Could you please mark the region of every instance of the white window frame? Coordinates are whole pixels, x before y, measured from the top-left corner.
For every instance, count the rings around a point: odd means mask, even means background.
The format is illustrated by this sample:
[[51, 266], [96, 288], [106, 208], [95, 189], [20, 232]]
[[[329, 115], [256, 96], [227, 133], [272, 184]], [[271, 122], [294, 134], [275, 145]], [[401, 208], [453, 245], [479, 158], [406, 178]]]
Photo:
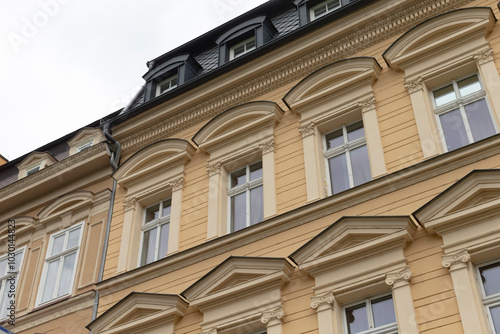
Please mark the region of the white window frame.
[[[343, 328], [344, 334], [348, 334], [347, 319], [346, 309], [355, 306], [365, 303], [366, 309], [369, 316], [368, 321], [370, 329], [358, 333], [375, 334], [398, 334], [398, 325], [396, 320], [396, 322], [378, 327], [374, 328], [373, 310], [372, 312], [371, 301], [389, 296], [390, 296], [394, 304], [394, 300], [391, 292], [387, 292], [385, 293], [379, 294], [366, 298], [352, 302], [342, 305], [342, 314]], [[394, 305], [395, 314], [394, 315], [396, 319], [396, 310]]]
[[[457, 78], [447, 82], [446, 83], [435, 88], [430, 91], [430, 95], [434, 112], [435, 115], [444, 152], [448, 152], [447, 144], [441, 122], [440, 116], [454, 110], [459, 109], [460, 113], [465, 129], [467, 138], [469, 142], [467, 145], [471, 144], [475, 142], [473, 137], [472, 132], [465, 110], [465, 106], [478, 101], [484, 99], [488, 108], [492, 123], [496, 132], [498, 133], [498, 129], [495, 120], [482, 80], [478, 72], [475, 72], [470, 74]], [[457, 82], [471, 77], [476, 75], [479, 83], [481, 87], [480, 91], [472, 93], [465, 97], [461, 97]], [[434, 95], [434, 92], [450, 85], [450, 82], [452, 84], [456, 98], [456, 99], [441, 106], [437, 107]]]
[[[310, 8], [310, 17], [311, 21], [312, 21], [324, 16], [329, 13], [341, 7], [341, 1], [339, 0], [338, 3], [340, 3], [336, 6], [331, 8], [327, 5], [331, 2], [335, 2], [331, 0], [326, 0]], [[325, 7], [325, 11], [323, 14], [316, 16], [315, 11], [317, 9], [321, 7]]]
[[[9, 271], [9, 261], [8, 259], [9, 255], [8, 253], [0, 257], [0, 261], [7, 260], [6, 270], [0, 278], [0, 285], [1, 283], [0, 292], [0, 306], [3, 302], [2, 298], [4, 297], [4, 292], [7, 285], [7, 281], [10, 277], [15, 276], [14, 286], [16, 291], [15, 294], [18, 295], [17, 287], [21, 270], [22, 264], [23, 264], [26, 247], [22, 247], [22, 248], [15, 250], [13, 254], [22, 254], [20, 263], [14, 263], [18, 270], [14, 271]], [[0, 320], [8, 318], [9, 313], [7, 310], [7, 314], [3, 317], [0, 316]], [[7, 295], [8, 300], [9, 299]]]
[[92, 147], [93, 143], [93, 138], [91, 137], [84, 140], [77, 144], [76, 151], [76, 153], [78, 153], [88, 148]]
[[[178, 74], [175, 74], [171, 76], [160, 82], [156, 85], [156, 96], [162, 95], [163, 94], [177, 87], [178, 85]], [[169, 85], [168, 89], [161, 91], [161, 87], [168, 83]], [[175, 84], [172, 84], [172, 83], [175, 79]]]
[[[346, 159], [348, 171], [349, 186], [348, 190], [354, 187], [354, 179], [351, 161], [350, 156], [350, 151], [363, 146], [366, 146], [366, 135], [351, 142], [348, 141], [348, 136], [347, 127], [348, 127], [359, 122], [363, 122], [362, 120], [358, 120], [351, 123], [346, 124], [342, 124], [340, 128], [338, 127], [331, 131], [326, 132], [323, 136], [323, 143], [324, 151], [323, 155], [325, 160], [325, 162], [327, 193], [329, 196], [333, 195], [332, 182], [332, 175], [330, 174], [329, 159], [339, 155], [346, 154]], [[342, 131], [344, 142], [342, 146], [328, 150], [327, 145], [326, 136], [342, 128]], [[363, 124], [363, 129], [365, 129], [364, 122]], [[369, 153], [368, 158], [369, 160]]]
[[[161, 216], [163, 209], [163, 203], [169, 200], [171, 209], [170, 212], [171, 213], [172, 207], [172, 198], [166, 198], [144, 208], [143, 213], [143, 219], [141, 229], [140, 254], [138, 260], [138, 267], [143, 266], [148, 264], [146, 263], [142, 263], [142, 259], [144, 251], [144, 236], [145, 232], [149, 231], [155, 228], [159, 228], [158, 229], [156, 237], [155, 246], [154, 258], [151, 263], [156, 261], [160, 259], [159, 254], [160, 244], [161, 226], [168, 224], [169, 234], [170, 232], [170, 219], [171, 215]], [[147, 209], [159, 204], [159, 218], [158, 218], [146, 223], [146, 219]], [[168, 239], [167, 241], [167, 250], [168, 248]]]
[[[25, 175], [26, 177], [34, 174], [42, 169], [42, 162], [40, 161], [33, 165], [26, 168], [26, 173]], [[29, 173], [32, 172], [31, 174]]]
[[[42, 277], [39, 288], [36, 305], [38, 306], [52, 302], [56, 300], [64, 298], [72, 294], [76, 273], [83, 234], [83, 229], [84, 223], [83, 221], [68, 228], [51, 235], [47, 249], [42, 273]], [[58, 291], [64, 263], [62, 259], [73, 253], [75, 254], [75, 262], [74, 264], [71, 283], [69, 287], [69, 293], [57, 297], [57, 291]], [[56, 279], [56, 282], [52, 298], [45, 301], [42, 301], [43, 294], [49, 267], [48, 263], [52, 262], [59, 257], [60, 263]], [[49, 255], [52, 250], [54, 239], [59, 236], [65, 234], [65, 238], [63, 246], [63, 250], [66, 248], [69, 237], [68, 238], [70, 231], [80, 229], [78, 245], [54, 255]]]
[[481, 293], [482, 298], [482, 302], [484, 306], [491, 332], [493, 334], [497, 333], [492, 320], [490, 308], [493, 307], [500, 306], [500, 293], [495, 294], [490, 296], [486, 296], [480, 273], [480, 268], [486, 266], [493, 264], [500, 264], [500, 258], [497, 259], [481, 263], [475, 266], [476, 276], [476, 280], [479, 286]]
[[[262, 160], [247, 164], [243, 167], [239, 168], [228, 174], [228, 190], [227, 194], [228, 200], [228, 217], [227, 221], [228, 223], [227, 230], [229, 234], [234, 232], [232, 217], [231, 198], [242, 193], [246, 193], [246, 227], [250, 227], [250, 211], [251, 207], [250, 198], [250, 190], [262, 186], [263, 188], [263, 177], [251, 181], [249, 180], [250, 174], [250, 166], [261, 163], [261, 167], [262, 173], [264, 172]], [[246, 172], [246, 181], [245, 183], [234, 188], [231, 188], [231, 178], [232, 174], [242, 169], [245, 168]], [[264, 198], [262, 198], [262, 209], [264, 206]]]
[[[246, 39], [245, 40], [230, 47], [230, 56], [229, 60], [232, 60], [239, 57], [244, 55], [256, 49], [256, 39], [255, 35], [251, 37]], [[245, 47], [244, 48], [244, 50], [242, 53], [235, 55], [235, 49], [241, 46]], [[250, 48], [247, 47], [247, 44], [253, 41], [254, 46]]]

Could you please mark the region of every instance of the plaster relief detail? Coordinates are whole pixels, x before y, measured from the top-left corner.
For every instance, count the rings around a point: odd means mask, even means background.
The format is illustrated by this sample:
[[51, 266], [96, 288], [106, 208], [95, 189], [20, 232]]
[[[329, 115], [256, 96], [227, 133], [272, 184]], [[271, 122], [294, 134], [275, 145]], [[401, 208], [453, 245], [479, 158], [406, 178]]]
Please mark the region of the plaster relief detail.
[[412, 278], [412, 274], [410, 268], [406, 267], [401, 270], [397, 272], [393, 273], [386, 274], [386, 278], [385, 283], [388, 285], [393, 286], [394, 284], [399, 282], [408, 283], [411, 278]]
[[169, 184], [172, 189], [172, 191], [175, 191], [183, 189], [183, 185], [184, 181], [183, 177], [179, 177], [178, 179], [174, 180], [171, 182]]
[[123, 206], [126, 212], [127, 211], [132, 209], [136, 209], [135, 208], [137, 202], [136, 198], [133, 198], [123, 201]]
[[450, 267], [457, 265], [466, 265], [471, 259], [470, 255], [467, 250], [462, 250], [458, 252], [457, 253], [444, 255], [442, 257], [442, 263], [443, 267], [453, 269]]
[[266, 324], [270, 321], [274, 319], [275, 319], [281, 322], [284, 316], [284, 312], [282, 308], [279, 308], [268, 312], [264, 312], [262, 315], [261, 320], [262, 323]]
[[303, 138], [307, 137], [311, 135], [314, 135], [314, 131], [315, 125], [312, 121], [307, 124], [298, 126], [298, 129], [301, 134]]
[[214, 176], [212, 175], [220, 174], [221, 172], [221, 162], [217, 162], [212, 164], [211, 164], [207, 166], [207, 171], [209, 174], [209, 176]]
[[492, 48], [488, 48], [484, 50], [483, 50], [479, 53], [474, 55], [474, 59], [475, 59], [478, 65], [481, 65], [488, 62], [493, 61], [493, 50]]
[[263, 144], [260, 144], [259, 146], [259, 150], [262, 151], [262, 154], [271, 153], [269, 152], [274, 152], [274, 139], [271, 139], [271, 140]]
[[372, 96], [362, 101], [358, 102], [358, 106], [361, 107], [363, 113], [364, 112], [374, 109], [375, 109], [375, 102], [376, 100], [374, 96]]
[[335, 299], [332, 292], [329, 292], [321, 296], [315, 296], [311, 298], [311, 305], [310, 303], [311, 308], [316, 309], [320, 306], [323, 305], [327, 305], [331, 307], [333, 310], [333, 305]]
[[408, 91], [411, 94], [418, 91], [422, 89], [422, 77], [418, 77], [417, 79], [405, 81], [404, 84], [404, 86]]

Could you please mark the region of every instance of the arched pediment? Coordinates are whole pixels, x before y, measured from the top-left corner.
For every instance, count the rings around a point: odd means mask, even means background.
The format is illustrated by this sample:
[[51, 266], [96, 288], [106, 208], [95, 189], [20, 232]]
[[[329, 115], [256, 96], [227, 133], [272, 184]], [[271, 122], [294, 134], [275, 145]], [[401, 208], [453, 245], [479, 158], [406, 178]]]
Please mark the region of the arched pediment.
[[[33, 217], [29, 216], [18, 216], [9, 219], [15, 221], [15, 232], [18, 236], [23, 234], [26, 232], [31, 232], [35, 230], [37, 219]], [[0, 242], [2, 242], [8, 238], [9, 233], [8, 228], [9, 230], [9, 225], [7, 220], [0, 225]]]
[[90, 191], [81, 190], [68, 193], [58, 198], [52, 202], [39, 212], [38, 216], [41, 221], [49, 217], [58, 215], [64, 212], [66, 212], [80, 207], [92, 203], [94, 199], [94, 193]]
[[149, 175], [153, 176], [173, 166], [182, 165], [189, 161], [197, 149], [187, 141], [182, 139], [166, 139], [147, 146], [137, 152], [125, 161], [112, 175], [119, 183], [127, 184], [141, 177]]
[[332, 63], [321, 68], [307, 76], [291, 89], [282, 100], [295, 112], [301, 112], [301, 107], [305, 105], [318, 104], [327, 97], [344, 92], [353, 90], [361, 84], [371, 86], [377, 78], [381, 68], [375, 59], [371, 57], [356, 57], [342, 60]]
[[384, 52], [383, 56], [389, 66], [395, 69], [401, 69], [406, 63], [414, 61], [421, 61], [422, 57], [428, 57], [441, 52], [445, 49], [451, 49], [456, 48], [457, 53], [463, 43], [473, 38], [483, 37], [493, 29], [496, 19], [490, 7], [473, 7], [454, 10], [434, 17], [423, 22], [408, 31], [400, 37]]
[[166, 333], [174, 333], [174, 324], [183, 316], [188, 303], [177, 295], [167, 294], [145, 293], [132, 292], [117, 303], [97, 318], [86, 327], [96, 334], [112, 333], [117, 334], [123, 333], [142, 332], [145, 328], [162, 330]]
[[222, 141], [240, 137], [253, 131], [266, 127], [274, 127], [281, 119], [283, 111], [276, 103], [267, 101], [256, 101], [243, 104], [229, 109], [215, 117], [206, 124], [193, 136], [192, 140], [201, 147], [205, 148]]

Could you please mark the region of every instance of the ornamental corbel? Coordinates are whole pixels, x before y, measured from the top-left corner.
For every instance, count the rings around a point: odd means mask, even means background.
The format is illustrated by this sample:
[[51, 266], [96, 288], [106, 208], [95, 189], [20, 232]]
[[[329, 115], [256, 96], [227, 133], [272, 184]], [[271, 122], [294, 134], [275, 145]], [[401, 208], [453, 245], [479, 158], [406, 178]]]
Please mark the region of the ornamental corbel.
[[316, 309], [320, 308], [324, 306], [333, 309], [334, 307], [334, 303], [335, 299], [332, 292], [329, 292], [325, 294], [320, 296], [313, 296], [311, 299], [311, 305], [310, 303], [311, 308]]
[[481, 65], [488, 62], [493, 61], [493, 49], [490, 47], [484, 50], [483, 50], [476, 54], [474, 54], [474, 58], [479, 66], [480, 65]]
[[422, 89], [422, 77], [419, 77], [413, 80], [408, 80], [404, 82], [404, 86], [409, 92], [411, 94], [418, 91]]
[[299, 131], [303, 138], [307, 137], [311, 135], [314, 135], [314, 131], [315, 125], [313, 121], [310, 122], [304, 125], [300, 125], [298, 128]]
[[221, 162], [215, 162], [215, 163], [208, 165], [206, 169], [210, 176], [216, 175], [221, 173]]
[[461, 250], [461, 251], [451, 254], [443, 255], [442, 258], [442, 263], [443, 267], [448, 268], [451, 270], [466, 267], [468, 262], [470, 262], [471, 258], [470, 255], [467, 250]]
[[259, 145], [259, 150], [262, 151], [262, 154], [271, 153], [269, 152], [274, 152], [274, 139], [272, 139], [267, 142]]
[[273, 320], [276, 320], [280, 322], [284, 321], [282, 320], [284, 316], [284, 312], [282, 308], [279, 308], [274, 310], [262, 313], [261, 322], [265, 324]]
[[410, 268], [407, 266], [402, 269], [396, 272], [387, 274], [386, 275], [385, 283], [388, 285], [393, 286], [398, 283], [408, 284], [410, 279], [412, 278], [412, 274]]
[[133, 209], [135, 209], [137, 201], [137, 199], [136, 198], [133, 198], [123, 201], [123, 206], [126, 212], [127, 211]]

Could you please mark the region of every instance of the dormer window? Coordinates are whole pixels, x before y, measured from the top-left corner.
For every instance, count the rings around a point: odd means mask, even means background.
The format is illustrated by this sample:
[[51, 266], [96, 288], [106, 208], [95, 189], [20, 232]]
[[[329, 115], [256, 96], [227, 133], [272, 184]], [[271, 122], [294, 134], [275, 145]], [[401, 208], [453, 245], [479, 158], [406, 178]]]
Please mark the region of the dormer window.
[[157, 85], [157, 89], [156, 96], [158, 96], [177, 87], [178, 81], [178, 75], [176, 74], [174, 75], [169, 77]]
[[21, 163], [17, 165], [19, 171], [18, 175], [18, 179], [30, 176], [34, 174], [52, 164], [58, 162], [50, 153], [46, 152], [33, 152], [24, 159]]
[[95, 128], [83, 128], [69, 141], [67, 143], [70, 149], [68, 154], [72, 155], [76, 154], [88, 149], [97, 144], [105, 140], [105, 138], [100, 130]]
[[256, 43], [255, 36], [253, 36], [235, 45], [230, 48], [230, 60], [231, 60], [238, 57], [243, 55], [255, 49], [256, 47]]
[[310, 9], [310, 15], [311, 21], [312, 21], [321, 17], [335, 10], [341, 6], [340, 1], [341, 0], [334, 0], [332, 1], [324, 1]]
[[34, 166], [27, 168], [26, 172], [26, 176], [29, 176], [41, 170], [41, 161]]

